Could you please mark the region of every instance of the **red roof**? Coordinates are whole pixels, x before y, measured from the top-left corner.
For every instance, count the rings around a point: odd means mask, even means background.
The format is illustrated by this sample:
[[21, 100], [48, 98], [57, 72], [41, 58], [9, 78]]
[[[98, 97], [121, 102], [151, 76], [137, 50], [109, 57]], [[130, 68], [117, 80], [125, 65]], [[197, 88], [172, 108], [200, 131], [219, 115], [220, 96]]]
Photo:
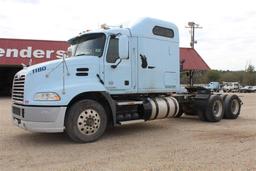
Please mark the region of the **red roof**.
[[180, 61], [183, 62], [183, 70], [210, 70], [210, 68], [202, 58], [197, 52], [195, 49], [191, 48], [180, 48]]

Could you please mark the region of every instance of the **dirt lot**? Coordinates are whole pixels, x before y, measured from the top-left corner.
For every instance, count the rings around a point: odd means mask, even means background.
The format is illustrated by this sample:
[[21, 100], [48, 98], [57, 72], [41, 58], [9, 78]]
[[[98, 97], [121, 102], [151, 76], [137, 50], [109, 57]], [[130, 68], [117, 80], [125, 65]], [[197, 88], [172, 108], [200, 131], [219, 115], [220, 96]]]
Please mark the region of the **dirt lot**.
[[179, 119], [170, 119], [160, 120], [144, 123], [124, 126], [108, 130], [103, 137], [103, 138], [96, 142], [87, 144], [78, 144], [71, 141], [63, 134], [47, 134], [31, 133], [16, 127], [12, 124], [10, 108], [11, 102], [9, 98], [0, 98], [0, 171], [11, 170], [96, 170], [148, 170], [152, 171], [159, 170], [256, 170], [256, 93], [253, 94], [240, 94], [244, 103], [240, 117], [236, 120], [223, 120], [218, 123], [208, 123], [199, 121], [196, 117], [192, 117], [184, 116]]

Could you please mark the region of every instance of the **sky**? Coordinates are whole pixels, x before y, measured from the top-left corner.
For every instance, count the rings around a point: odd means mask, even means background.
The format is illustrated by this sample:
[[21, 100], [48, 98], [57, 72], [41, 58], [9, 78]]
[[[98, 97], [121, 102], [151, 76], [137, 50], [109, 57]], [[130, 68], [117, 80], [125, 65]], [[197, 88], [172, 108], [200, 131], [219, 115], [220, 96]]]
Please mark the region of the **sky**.
[[34, 39], [53, 40], [67, 40], [81, 32], [88, 29], [97, 29], [101, 24], [105, 23], [111, 26], [116, 26], [122, 24], [125, 26], [135, 20], [145, 17], [150, 17], [168, 21], [178, 25], [180, 36], [180, 47], [189, 47], [190, 39], [189, 30], [185, 27], [189, 21], [193, 21], [204, 28], [196, 30], [195, 36], [197, 41], [195, 48], [211, 69], [226, 70], [244, 70], [248, 64], [256, 66], [256, 1], [252, 0], [216, 0], [212, 1], [202, 0], [159, 0], [155, 1], [151, 0], [72, 0], [0, 0], [0, 38]]

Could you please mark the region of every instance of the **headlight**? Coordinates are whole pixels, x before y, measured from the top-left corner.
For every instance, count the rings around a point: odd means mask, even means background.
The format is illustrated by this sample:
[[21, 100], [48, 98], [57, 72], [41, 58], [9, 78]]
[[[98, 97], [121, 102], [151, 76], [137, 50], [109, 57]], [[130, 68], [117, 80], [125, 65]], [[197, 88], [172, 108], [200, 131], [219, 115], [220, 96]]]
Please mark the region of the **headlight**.
[[60, 101], [61, 98], [60, 97], [57, 93], [51, 92], [41, 92], [36, 94], [35, 93], [34, 100], [37, 101]]

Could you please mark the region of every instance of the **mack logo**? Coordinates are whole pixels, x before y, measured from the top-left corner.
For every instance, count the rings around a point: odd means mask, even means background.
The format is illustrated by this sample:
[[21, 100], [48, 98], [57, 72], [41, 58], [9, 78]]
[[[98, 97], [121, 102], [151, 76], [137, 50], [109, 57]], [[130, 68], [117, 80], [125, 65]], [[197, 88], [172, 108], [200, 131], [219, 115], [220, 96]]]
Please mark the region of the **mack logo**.
[[41, 72], [46, 70], [46, 66], [41, 67], [37, 68], [36, 68], [32, 70], [33, 74], [36, 73]]

